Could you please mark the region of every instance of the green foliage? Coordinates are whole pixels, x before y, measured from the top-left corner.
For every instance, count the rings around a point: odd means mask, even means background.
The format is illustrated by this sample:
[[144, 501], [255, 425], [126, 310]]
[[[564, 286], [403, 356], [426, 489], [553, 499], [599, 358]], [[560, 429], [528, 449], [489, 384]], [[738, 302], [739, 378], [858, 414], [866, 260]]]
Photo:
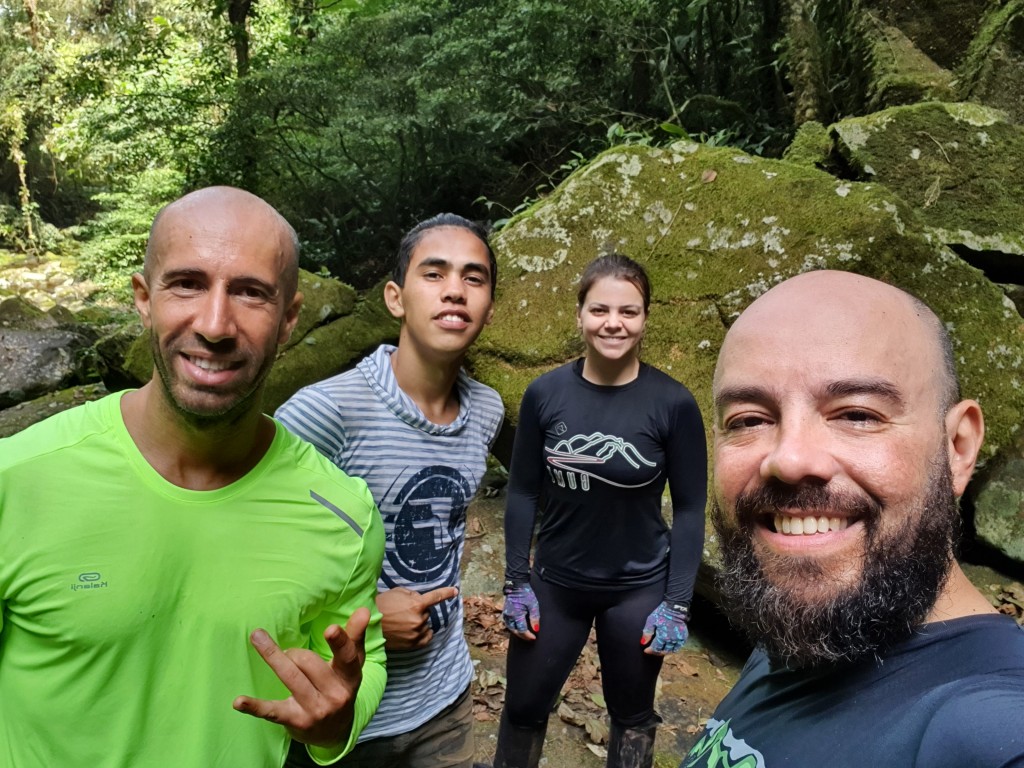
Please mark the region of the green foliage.
[[83, 265], [93, 276], [118, 278], [137, 265], [150, 212], [182, 190], [216, 182], [245, 187], [270, 200], [295, 224], [304, 242], [305, 267], [328, 270], [362, 288], [386, 272], [401, 234], [418, 220], [441, 210], [500, 220], [544, 195], [579, 165], [612, 143], [661, 144], [689, 136], [773, 156], [789, 142], [791, 109], [779, 59], [783, 34], [781, 0], [423, 0], [141, 0], [129, 4], [36, 0], [37, 16], [0, 15], [0, 109], [17, 108], [23, 128], [0, 136], [0, 152], [25, 171], [20, 188], [17, 174], [0, 172], [0, 201], [23, 212], [20, 234], [10, 229], [18, 219], [5, 218], [6, 242], [24, 248], [38, 240], [34, 223], [76, 224], [84, 239]]
[[418, 220], [444, 209], [472, 216], [512, 210], [558, 183], [581, 160], [616, 142], [665, 143], [690, 134], [741, 144], [748, 149], [781, 151], [790, 127], [774, 59], [774, 40], [765, 40], [763, 9], [774, 5], [743, 0], [681, 4], [668, 0], [579, 0], [571, 4], [537, 0], [395, 0], [368, 4], [352, 2], [315, 20], [305, 37], [257, 67], [256, 58], [249, 76], [236, 84], [227, 117], [214, 134], [209, 164], [194, 177], [197, 182], [238, 183], [267, 196], [295, 223], [304, 239], [307, 267], [325, 266], [353, 285], [368, 285], [385, 272], [401, 233]]
[[99, 213], [79, 230], [82, 244], [78, 261], [79, 276], [88, 278], [105, 287], [108, 293], [122, 300], [130, 299], [130, 275], [142, 268], [150, 224], [158, 210], [181, 193], [183, 179], [178, 172], [167, 169], [156, 169], [144, 172], [133, 178], [133, 184], [123, 192], [98, 193], [93, 199], [100, 207]]

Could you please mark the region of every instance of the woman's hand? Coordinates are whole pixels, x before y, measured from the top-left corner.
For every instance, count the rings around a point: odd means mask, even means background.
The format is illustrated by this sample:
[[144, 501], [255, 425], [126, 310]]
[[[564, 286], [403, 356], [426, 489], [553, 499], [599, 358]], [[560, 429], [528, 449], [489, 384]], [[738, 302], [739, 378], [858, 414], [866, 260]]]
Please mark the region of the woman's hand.
[[531, 586], [527, 583], [521, 584], [507, 584], [503, 590], [505, 597], [505, 603], [502, 615], [505, 624], [512, 633], [521, 639], [530, 641], [535, 640], [540, 627], [540, 614], [539, 603]]
[[642, 633], [641, 644], [647, 646], [643, 652], [652, 655], [665, 655], [677, 651], [684, 645], [688, 637], [687, 621], [689, 620], [689, 606], [677, 605], [670, 605], [667, 601], [663, 601], [649, 616]]

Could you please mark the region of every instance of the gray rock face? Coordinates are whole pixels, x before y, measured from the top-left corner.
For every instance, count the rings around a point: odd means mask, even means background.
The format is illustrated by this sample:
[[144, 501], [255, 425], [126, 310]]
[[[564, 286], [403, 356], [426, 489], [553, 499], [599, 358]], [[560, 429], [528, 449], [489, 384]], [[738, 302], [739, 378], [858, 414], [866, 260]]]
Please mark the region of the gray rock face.
[[54, 390], [87, 380], [89, 371], [95, 364], [90, 350], [96, 336], [87, 326], [71, 327], [60, 326], [55, 319], [36, 311], [20, 299], [9, 299], [0, 304], [0, 401], [0, 408], [6, 408]]

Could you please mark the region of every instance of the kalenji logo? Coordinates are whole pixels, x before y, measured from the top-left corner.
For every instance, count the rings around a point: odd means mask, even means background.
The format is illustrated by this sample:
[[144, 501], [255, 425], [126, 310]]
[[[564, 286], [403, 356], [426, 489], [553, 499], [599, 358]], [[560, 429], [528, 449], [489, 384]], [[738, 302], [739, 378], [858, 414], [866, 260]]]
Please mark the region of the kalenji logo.
[[83, 572], [78, 575], [78, 583], [70, 585], [71, 590], [76, 592], [80, 590], [105, 588], [108, 586], [108, 582], [104, 580], [101, 573], [97, 572]]

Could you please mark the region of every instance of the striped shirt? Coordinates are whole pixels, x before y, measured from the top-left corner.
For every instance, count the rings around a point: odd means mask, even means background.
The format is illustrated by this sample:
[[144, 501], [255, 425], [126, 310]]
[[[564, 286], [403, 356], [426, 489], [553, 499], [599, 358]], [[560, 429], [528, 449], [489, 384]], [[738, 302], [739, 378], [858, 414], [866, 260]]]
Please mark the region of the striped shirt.
[[[365, 480], [382, 515], [385, 533], [385, 556], [378, 590], [404, 587], [422, 593], [444, 586], [459, 586], [467, 508], [484, 474], [487, 454], [505, 415], [499, 394], [460, 371], [457, 381], [460, 411], [453, 423], [441, 426], [430, 422], [398, 385], [389, 360], [394, 346], [383, 345], [351, 370], [300, 390], [274, 414], [289, 430], [305, 439], [347, 473]], [[388, 651], [388, 683], [379, 709], [359, 740], [404, 734], [424, 724], [456, 700], [471, 682], [473, 670], [463, 631], [461, 595], [431, 608], [432, 641], [425, 648], [401, 652]]]

